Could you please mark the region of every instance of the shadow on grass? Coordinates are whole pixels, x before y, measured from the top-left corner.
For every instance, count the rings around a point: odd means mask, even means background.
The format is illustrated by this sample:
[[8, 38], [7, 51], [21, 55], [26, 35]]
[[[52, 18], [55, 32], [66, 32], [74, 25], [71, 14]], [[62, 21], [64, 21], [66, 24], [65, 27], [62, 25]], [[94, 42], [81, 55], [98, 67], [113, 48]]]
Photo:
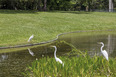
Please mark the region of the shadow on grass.
[[28, 10], [0, 10], [0, 14], [35, 14], [39, 11]]
[[[43, 12], [42, 11], [32, 10], [0, 10], [0, 14], [35, 14], [39, 12]], [[91, 14], [92, 12], [78, 11], [46, 11], [46, 12], [50, 13], [48, 12], [53, 13], [66, 13], [79, 14]]]
[[79, 14], [91, 14], [92, 12], [79, 11], [48, 11], [51, 12], [56, 13], [54, 12], [59, 13], [66, 13]]

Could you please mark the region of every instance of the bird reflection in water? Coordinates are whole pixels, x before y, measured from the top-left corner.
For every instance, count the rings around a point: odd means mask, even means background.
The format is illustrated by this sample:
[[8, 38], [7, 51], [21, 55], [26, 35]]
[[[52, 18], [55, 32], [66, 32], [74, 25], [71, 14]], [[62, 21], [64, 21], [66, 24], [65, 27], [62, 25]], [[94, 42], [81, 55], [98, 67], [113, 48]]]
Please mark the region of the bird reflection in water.
[[29, 47], [28, 50], [30, 55], [35, 56], [34, 54], [30, 49]]
[[0, 62], [5, 61], [7, 58], [8, 60], [8, 55], [4, 54], [2, 54], [0, 58]]

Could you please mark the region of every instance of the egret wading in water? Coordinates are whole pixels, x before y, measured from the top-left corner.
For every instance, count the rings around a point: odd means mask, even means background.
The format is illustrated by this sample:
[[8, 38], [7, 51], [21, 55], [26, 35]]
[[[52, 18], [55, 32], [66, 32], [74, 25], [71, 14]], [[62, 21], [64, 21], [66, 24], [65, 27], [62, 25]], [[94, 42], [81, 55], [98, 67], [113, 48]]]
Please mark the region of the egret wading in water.
[[31, 40], [34, 36], [35, 35], [31, 35], [28, 40], [29, 43]]
[[51, 46], [55, 48], [54, 55], [56, 62], [58, 62], [62, 64], [64, 68], [64, 63], [57, 57], [56, 56], [57, 47], [55, 46]]
[[98, 44], [102, 44], [101, 48], [101, 52], [106, 59], [107, 61], [108, 59], [108, 52], [107, 54], [106, 50], [103, 50], [104, 44], [103, 42], [98, 42]]

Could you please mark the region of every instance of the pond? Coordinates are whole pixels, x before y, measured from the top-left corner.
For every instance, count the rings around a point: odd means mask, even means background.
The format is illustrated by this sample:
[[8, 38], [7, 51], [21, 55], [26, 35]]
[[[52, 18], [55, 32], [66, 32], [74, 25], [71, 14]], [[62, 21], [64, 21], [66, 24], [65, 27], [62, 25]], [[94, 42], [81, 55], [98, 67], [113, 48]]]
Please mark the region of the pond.
[[[100, 56], [102, 56], [101, 52], [100, 54], [100, 49], [101, 45], [97, 44], [97, 42], [103, 42], [105, 45], [103, 49], [105, 49], [108, 53], [110, 58], [111, 57], [115, 57], [116, 55], [116, 47], [115, 49], [116, 43], [116, 32], [114, 31], [102, 31], [104, 32], [99, 31], [93, 32], [94, 31], [90, 31], [88, 32], [75, 32], [59, 36], [58, 40], [52, 43], [45, 45], [39, 46], [27, 47], [23, 49], [18, 48], [18, 50], [13, 50], [13, 52], [0, 53], [0, 77], [21, 77], [24, 75], [20, 74], [25, 71], [26, 67], [32, 62], [37, 59], [40, 59], [47, 56], [52, 57], [54, 57], [54, 48], [50, 47], [52, 45], [56, 45], [58, 49], [57, 54], [57, 56], [64, 56], [67, 52], [71, 51], [72, 48], [68, 45], [63, 43], [60, 43], [60, 41], [65, 41], [73, 45], [78, 49], [82, 51], [88, 51], [89, 55], [91, 56], [95, 55], [95, 53]], [[5, 50], [0, 50], [1, 51], [8, 51], [8, 49], [3, 49]], [[9, 50], [11, 50], [10, 48]]]

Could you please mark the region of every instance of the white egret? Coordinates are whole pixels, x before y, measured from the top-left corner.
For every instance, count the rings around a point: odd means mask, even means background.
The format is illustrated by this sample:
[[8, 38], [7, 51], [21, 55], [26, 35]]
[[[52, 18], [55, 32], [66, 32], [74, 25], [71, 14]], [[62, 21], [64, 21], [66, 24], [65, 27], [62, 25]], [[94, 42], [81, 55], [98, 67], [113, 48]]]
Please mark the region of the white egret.
[[34, 54], [30, 49], [29, 47], [28, 49], [29, 53], [33, 56], [36, 56]]
[[28, 40], [29, 43], [31, 40], [34, 36], [35, 35], [31, 35], [29, 39]]
[[64, 63], [57, 57], [56, 58], [56, 53], [57, 49], [56, 46], [51, 46], [55, 48], [54, 55], [56, 62], [58, 62], [62, 64], [64, 67]]
[[99, 44], [102, 44], [101, 48], [101, 52], [106, 59], [107, 61], [108, 59], [108, 52], [107, 54], [106, 50], [103, 50], [104, 44], [103, 42], [99, 42]]

